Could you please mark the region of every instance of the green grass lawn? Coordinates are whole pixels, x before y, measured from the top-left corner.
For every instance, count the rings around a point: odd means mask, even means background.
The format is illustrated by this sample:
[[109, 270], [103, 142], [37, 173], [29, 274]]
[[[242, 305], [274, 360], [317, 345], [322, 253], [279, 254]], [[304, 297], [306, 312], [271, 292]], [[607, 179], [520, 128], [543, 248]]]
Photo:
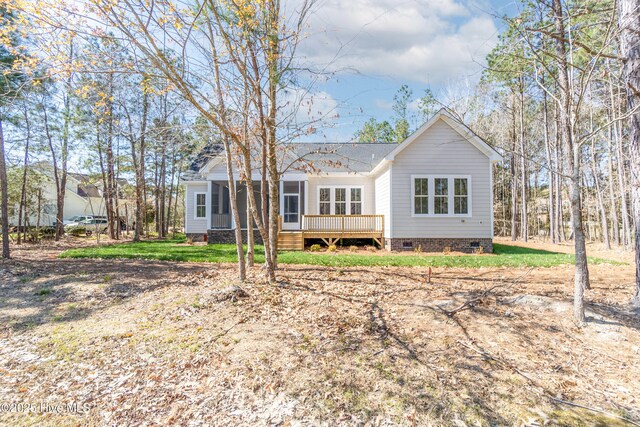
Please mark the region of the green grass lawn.
[[[416, 254], [412, 255], [384, 254], [355, 254], [344, 252], [333, 253], [319, 252], [284, 252], [279, 254], [279, 262], [287, 264], [303, 264], [342, 267], [351, 266], [421, 266], [444, 267], [550, 267], [574, 262], [573, 255], [502, 244], [494, 244], [494, 254], [480, 255], [436, 255]], [[141, 259], [193, 262], [237, 262], [235, 244], [220, 244], [200, 246], [184, 245], [185, 239], [174, 240], [146, 241], [135, 243], [126, 243], [67, 250], [59, 256], [63, 258]], [[589, 258], [589, 262], [596, 264], [605, 263], [618, 264], [620, 263], [599, 258]], [[262, 246], [257, 246], [256, 262], [264, 262]]]

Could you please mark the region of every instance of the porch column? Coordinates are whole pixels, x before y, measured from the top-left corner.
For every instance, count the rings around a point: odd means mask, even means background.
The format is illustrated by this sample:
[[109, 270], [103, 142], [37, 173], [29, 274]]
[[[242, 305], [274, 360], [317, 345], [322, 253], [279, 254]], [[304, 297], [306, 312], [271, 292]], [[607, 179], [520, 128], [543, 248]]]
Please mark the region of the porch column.
[[208, 179], [207, 184], [207, 191], [208, 197], [206, 197], [205, 201], [206, 217], [207, 229], [212, 229], [211, 220], [212, 219], [211, 212], [212, 188], [212, 181]]

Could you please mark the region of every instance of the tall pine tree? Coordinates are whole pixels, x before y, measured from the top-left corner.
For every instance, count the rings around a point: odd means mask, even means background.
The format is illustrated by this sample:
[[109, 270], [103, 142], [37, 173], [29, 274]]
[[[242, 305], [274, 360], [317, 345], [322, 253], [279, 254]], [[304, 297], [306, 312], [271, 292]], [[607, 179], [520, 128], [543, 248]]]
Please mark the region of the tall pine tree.
[[15, 69], [19, 53], [19, 38], [17, 33], [13, 14], [5, 7], [0, 7], [0, 191], [1, 195], [0, 202], [0, 220], [2, 231], [2, 258], [10, 258], [9, 237], [8, 196], [8, 189], [5, 144], [3, 130], [3, 124], [10, 104], [18, 95], [20, 86], [24, 79], [24, 75]]

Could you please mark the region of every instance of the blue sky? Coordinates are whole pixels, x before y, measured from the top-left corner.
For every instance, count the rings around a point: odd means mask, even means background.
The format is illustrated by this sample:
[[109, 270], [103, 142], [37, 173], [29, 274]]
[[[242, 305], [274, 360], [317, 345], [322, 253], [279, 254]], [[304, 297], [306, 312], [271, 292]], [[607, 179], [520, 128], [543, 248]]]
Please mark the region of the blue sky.
[[476, 82], [481, 75], [485, 57], [495, 45], [503, 24], [497, 16], [514, 13], [515, 2], [505, 0], [320, 0], [309, 20], [308, 35], [300, 46], [300, 52], [311, 67], [328, 66], [327, 73], [312, 88], [313, 100], [305, 110], [329, 115], [326, 125], [309, 139], [320, 141], [348, 141], [367, 119], [373, 117], [381, 121], [394, 115], [391, 108], [394, 94], [405, 83], [411, 88], [416, 99], [429, 87], [437, 96], [466, 82]]

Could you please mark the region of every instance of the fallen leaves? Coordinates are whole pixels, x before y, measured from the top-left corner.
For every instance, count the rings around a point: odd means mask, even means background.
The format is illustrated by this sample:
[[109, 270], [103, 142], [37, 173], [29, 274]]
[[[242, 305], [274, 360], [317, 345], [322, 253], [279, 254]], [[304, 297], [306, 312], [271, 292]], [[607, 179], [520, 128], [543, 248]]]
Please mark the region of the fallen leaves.
[[[0, 334], [0, 398], [77, 400], [92, 403], [90, 414], [61, 416], [67, 424], [113, 424], [266, 425], [306, 420], [313, 424], [339, 422], [371, 425], [449, 423], [462, 419], [505, 420], [506, 425], [531, 418], [530, 408], [548, 411], [549, 407], [528, 389], [526, 379], [514, 372], [514, 368], [548, 388], [555, 388], [588, 406], [633, 408], [640, 386], [638, 366], [634, 363], [640, 343], [637, 323], [616, 311], [625, 289], [609, 284], [595, 266], [593, 296], [606, 311], [599, 319], [615, 319], [618, 324], [596, 323], [575, 338], [576, 331], [564, 320], [570, 288], [564, 288], [569, 269], [534, 270], [518, 287], [467, 305], [495, 283], [519, 278], [524, 271], [492, 270], [440, 270], [425, 284], [425, 269], [397, 268], [345, 268], [338, 271], [322, 267], [288, 266], [280, 272], [281, 286], [264, 285], [259, 268], [250, 271], [249, 283], [235, 284], [232, 266], [130, 261], [89, 262], [67, 260], [20, 270], [19, 275], [0, 270], [0, 277], [12, 277], [13, 286], [0, 288], [0, 319], [12, 321]], [[55, 292], [57, 297], [38, 300], [33, 291], [46, 282]], [[49, 324], [50, 315], [64, 309], [67, 314], [58, 322]], [[9, 307], [1, 301], [20, 299], [22, 307]], [[450, 318], [442, 312], [465, 306]], [[16, 414], [9, 424], [26, 424]], [[77, 303], [77, 309], [69, 310], [69, 302]], [[27, 273], [34, 279], [19, 281]]]

